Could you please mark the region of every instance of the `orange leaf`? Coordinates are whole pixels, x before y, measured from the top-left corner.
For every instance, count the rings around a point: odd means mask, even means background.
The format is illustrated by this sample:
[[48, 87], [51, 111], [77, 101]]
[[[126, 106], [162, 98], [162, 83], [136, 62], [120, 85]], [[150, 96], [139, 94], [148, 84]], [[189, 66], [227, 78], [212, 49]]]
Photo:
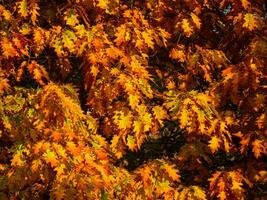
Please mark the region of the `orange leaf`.
[[18, 56], [18, 52], [17, 51], [13, 45], [11, 41], [10, 41], [5, 37], [3, 37], [1, 42], [3, 55], [7, 58], [12, 57]]
[[142, 31], [142, 36], [145, 42], [148, 46], [149, 47], [152, 49], [154, 49], [153, 34], [152, 36], [153, 32], [154, 31], [148, 30], [143, 32]]
[[182, 22], [182, 27], [184, 32], [187, 37], [190, 37], [193, 32], [193, 30], [189, 23], [187, 19], [183, 19]]
[[117, 46], [121, 45], [121, 42], [122, 44], [125, 40], [126, 29], [126, 25], [124, 24], [120, 26], [117, 28], [115, 35], [116, 37], [117, 38], [113, 41], [115, 42]]
[[266, 156], [266, 143], [265, 145], [263, 140], [256, 139], [252, 144], [253, 147], [252, 150], [254, 154], [257, 159], [262, 155], [260, 154], [265, 154]]
[[43, 154], [43, 157], [46, 162], [46, 163], [50, 163], [52, 167], [56, 167], [58, 165], [59, 161], [59, 160], [56, 154], [54, 153], [56, 152], [54, 152], [49, 149], [48, 150], [47, 148], [46, 153]]
[[201, 22], [198, 16], [193, 13], [191, 13], [191, 17], [194, 23], [199, 30], [201, 26]]
[[211, 140], [209, 141], [209, 145], [208, 145], [210, 148], [212, 152], [213, 153], [214, 153], [219, 149], [221, 140], [216, 136], [212, 136]]
[[242, 4], [242, 6], [245, 7], [243, 8], [247, 10], [250, 6], [252, 4], [247, 0], [240, 0]]

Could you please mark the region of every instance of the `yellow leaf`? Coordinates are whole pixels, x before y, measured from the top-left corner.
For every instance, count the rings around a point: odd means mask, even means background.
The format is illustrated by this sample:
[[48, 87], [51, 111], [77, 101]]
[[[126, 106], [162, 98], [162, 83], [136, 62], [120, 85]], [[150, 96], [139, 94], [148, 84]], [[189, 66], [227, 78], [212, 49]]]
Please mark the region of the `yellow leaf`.
[[49, 149], [47, 149], [46, 153], [43, 154], [43, 157], [46, 162], [46, 163], [50, 163], [52, 167], [56, 167], [58, 165], [59, 161], [59, 160], [56, 154], [54, 153], [56, 152], [54, 152]]
[[107, 9], [108, 7], [108, 1], [106, 0], [98, 0], [98, 2], [97, 6], [103, 9]]
[[64, 47], [68, 48], [70, 52], [73, 52], [75, 49], [75, 43], [77, 39], [77, 38], [74, 32], [73, 32], [69, 30], [65, 30], [62, 37], [62, 42], [63, 40]]
[[56, 38], [53, 44], [53, 46], [55, 49], [55, 51], [59, 57], [62, 57], [64, 53], [63, 49], [63, 45], [61, 39], [60, 38]]
[[150, 113], [145, 112], [144, 115], [140, 116], [140, 118], [142, 122], [144, 125], [144, 132], [149, 131], [152, 125], [152, 118]]
[[43, 79], [47, 79], [47, 80], [49, 79], [48, 74], [43, 66], [39, 65], [36, 61], [32, 61], [27, 67], [30, 73], [32, 74], [34, 78], [40, 85], [44, 85]]
[[120, 26], [116, 29], [115, 37], [116, 35], [116, 39], [114, 41], [116, 44], [118, 46], [125, 41], [125, 36], [127, 29], [126, 30], [126, 25], [124, 24]]
[[232, 181], [232, 185], [231, 189], [234, 190], [243, 190], [241, 186], [244, 185], [240, 182], [238, 182], [234, 180]]
[[169, 184], [169, 181], [165, 180], [167, 181], [164, 181], [160, 182], [157, 189], [158, 189], [160, 194], [164, 193], [168, 193], [172, 189]]
[[212, 153], [214, 153], [219, 149], [221, 140], [216, 136], [212, 136], [211, 140], [209, 141], [209, 145], [208, 145], [210, 148]]
[[201, 187], [195, 186], [191, 186], [191, 187], [194, 191], [194, 196], [198, 199], [202, 200], [206, 200], [207, 199], [206, 196], [205, 191], [200, 188]]
[[187, 37], [190, 37], [193, 31], [193, 30], [190, 25], [187, 19], [183, 19], [182, 22], [182, 27], [184, 32]]
[[250, 14], [245, 14], [244, 19], [245, 23], [244, 21], [243, 27], [244, 27], [250, 30], [251, 31], [258, 27], [257, 20], [256, 22], [255, 17], [254, 15], [249, 13]]
[[17, 167], [22, 166], [23, 166], [25, 162], [23, 161], [21, 156], [22, 156], [21, 152], [16, 153], [13, 157], [11, 162], [11, 166], [19, 166]]
[[189, 114], [187, 110], [186, 109], [182, 109], [180, 115], [179, 119], [180, 125], [183, 129], [184, 128], [188, 125], [189, 118]]
[[173, 181], [179, 181], [180, 176], [179, 175], [178, 173], [180, 172], [176, 169], [175, 170], [175, 165], [164, 164], [162, 167], [167, 173], [170, 178], [172, 178]]
[[135, 120], [133, 124], [134, 128], [133, 130], [137, 135], [141, 132], [143, 127], [143, 123], [141, 121], [137, 120]]
[[120, 138], [118, 135], [114, 135], [111, 141], [111, 146], [109, 146], [113, 149], [115, 149], [117, 146], [119, 142]]
[[119, 159], [123, 156], [122, 152], [118, 149], [118, 146], [120, 146], [120, 136], [116, 135], [114, 135], [111, 141], [111, 145], [110, 146], [112, 150], [115, 154], [118, 159]]
[[238, 171], [230, 171], [229, 173], [228, 171], [229, 178], [230, 176], [232, 181], [232, 185], [231, 189], [236, 193], [243, 193], [244, 190], [243, 189], [241, 186], [243, 185], [242, 180], [243, 182], [243, 177], [241, 173]]
[[78, 25], [77, 25], [74, 27], [77, 32], [78, 36], [81, 38], [85, 36], [87, 32], [84, 26], [85, 25], [80, 24]]
[[28, 15], [28, 8], [27, 1], [25, 0], [21, 0], [23, 1], [18, 2], [18, 6], [19, 10], [18, 12], [20, 13], [22, 17], [27, 17]]
[[118, 127], [119, 129], [126, 130], [126, 129], [131, 127], [132, 119], [132, 115], [130, 111], [129, 113], [125, 115], [126, 114], [122, 111], [115, 111], [115, 114], [113, 118], [115, 123]]
[[59, 176], [63, 174], [64, 174], [64, 169], [66, 169], [66, 166], [64, 164], [60, 164], [59, 166], [54, 169], [57, 171], [57, 176]]
[[141, 33], [144, 40], [148, 47], [150, 47], [152, 49], [154, 48], [153, 35], [153, 31], [149, 30], [145, 31], [144, 31]]
[[156, 121], [157, 119], [161, 126], [162, 124], [163, 126], [163, 120], [168, 118], [168, 114], [167, 114], [166, 110], [162, 109], [164, 108], [160, 106], [156, 106], [151, 110], [153, 110], [153, 114], [154, 114]]
[[139, 96], [134, 94], [135, 95], [130, 94], [128, 100], [129, 98], [129, 104], [131, 107], [133, 109], [138, 106], [140, 97]]
[[20, 28], [19, 32], [24, 35], [29, 35], [30, 34], [32, 29], [31, 28], [29, 25], [29, 24], [24, 23]]
[[135, 139], [132, 135], [128, 135], [127, 138], [127, 145], [129, 148], [129, 149], [133, 151], [135, 148]]
[[12, 15], [10, 11], [5, 9], [4, 7], [0, 5], [0, 13], [1, 13], [5, 20], [10, 21], [12, 19]]
[[199, 30], [201, 26], [201, 22], [198, 16], [193, 13], [191, 13], [191, 17], [194, 23]]
[[64, 147], [62, 147], [62, 146], [55, 143], [54, 144], [53, 146], [58, 155], [58, 157], [59, 155], [61, 159], [66, 160], [68, 156]]
[[225, 191], [220, 191], [218, 196], [220, 200], [226, 200], [226, 195]]
[[132, 72], [136, 73], [139, 76], [144, 78], [145, 79], [149, 79], [150, 77], [150, 75], [145, 66], [141, 66], [143, 65], [141, 64], [139, 59], [135, 56], [131, 56], [131, 60], [132, 58], [130, 65], [131, 69], [132, 67]]
[[12, 126], [9, 119], [5, 114], [3, 117], [2, 115], [2, 118], [3, 124], [5, 128], [11, 130], [12, 128]]
[[[69, 12], [64, 13], [67, 15], [64, 17], [64, 21], [65, 20], [67, 25], [72, 26], [74, 26], [79, 23], [78, 16], [77, 14], [71, 13], [69, 15]], [[71, 10], [70, 12], [72, 12]]]
[[130, 41], [131, 37], [131, 35], [129, 31], [127, 31], [125, 35], [125, 41]]
[[68, 141], [67, 144], [66, 148], [72, 155], [77, 156], [80, 154], [81, 150], [79, 147], [80, 146], [77, 146], [74, 142], [70, 141]]

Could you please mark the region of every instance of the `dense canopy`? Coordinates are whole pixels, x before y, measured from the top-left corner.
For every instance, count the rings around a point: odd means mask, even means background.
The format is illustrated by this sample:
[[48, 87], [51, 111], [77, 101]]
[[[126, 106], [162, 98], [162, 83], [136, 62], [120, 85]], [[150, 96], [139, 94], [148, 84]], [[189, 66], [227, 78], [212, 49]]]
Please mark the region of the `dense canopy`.
[[267, 3], [263, 0], [61, 0], [0, 0], [0, 192], [0, 199], [102, 199], [120, 199], [125, 200], [152, 199], [180, 200], [231, 199], [267, 199], [267, 127], [266, 118], [267, 70], [266, 66], [267, 54]]

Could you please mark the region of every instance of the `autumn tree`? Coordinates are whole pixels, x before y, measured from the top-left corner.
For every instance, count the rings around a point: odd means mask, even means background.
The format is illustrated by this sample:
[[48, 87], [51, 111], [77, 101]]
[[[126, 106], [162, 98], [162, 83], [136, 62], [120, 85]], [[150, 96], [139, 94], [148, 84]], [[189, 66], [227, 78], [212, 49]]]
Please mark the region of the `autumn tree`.
[[266, 159], [267, 151], [266, 88], [267, 31], [266, 27], [267, 7], [265, 0], [96, 0], [40, 1], [36, 0], [0, 0], [0, 199], [167, 199], [202, 199], [266, 199], [267, 182]]

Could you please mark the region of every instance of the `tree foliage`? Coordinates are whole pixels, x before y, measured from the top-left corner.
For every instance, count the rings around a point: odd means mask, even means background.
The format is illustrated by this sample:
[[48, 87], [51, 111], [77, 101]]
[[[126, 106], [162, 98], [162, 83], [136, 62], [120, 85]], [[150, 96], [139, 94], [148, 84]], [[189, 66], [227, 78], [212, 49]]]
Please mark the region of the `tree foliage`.
[[[16, 1], [4, 0], [0, 3], [0, 180], [0, 199], [195, 199], [266, 199], [266, 164], [267, 147], [266, 99], [266, 62], [267, 56], [266, 2], [262, 0], [144, 0], [78, 0], [58, 1], [20, 0]], [[174, 125], [176, 130], [171, 129]]]

